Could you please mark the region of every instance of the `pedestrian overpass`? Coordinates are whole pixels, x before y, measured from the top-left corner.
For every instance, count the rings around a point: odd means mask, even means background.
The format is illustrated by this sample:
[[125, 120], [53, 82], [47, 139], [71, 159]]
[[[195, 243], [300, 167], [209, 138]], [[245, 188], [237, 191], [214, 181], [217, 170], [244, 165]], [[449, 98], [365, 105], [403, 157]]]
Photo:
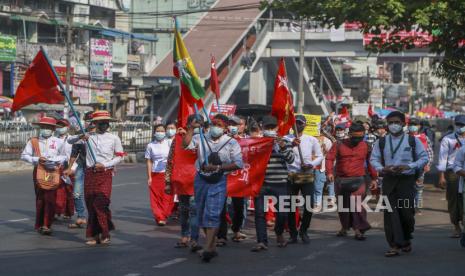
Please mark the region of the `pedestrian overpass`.
[[[233, 16], [228, 12], [208, 12], [191, 31], [183, 37], [199, 75], [208, 91], [210, 86], [210, 54], [215, 55], [217, 62], [217, 67], [221, 91], [220, 103], [253, 104], [271, 104], [274, 80], [278, 66], [278, 62], [281, 57], [285, 57], [289, 86], [295, 98], [298, 85], [300, 40], [301, 35], [299, 22], [283, 19], [271, 18], [269, 12], [253, 9], [237, 11]], [[328, 96], [340, 96], [344, 91], [342, 83], [332, 65], [330, 58], [337, 57], [366, 57], [375, 55], [366, 51], [363, 44], [363, 35], [357, 30], [334, 30], [322, 28], [315, 24], [306, 24], [304, 32], [305, 42], [304, 53], [305, 59], [303, 75], [304, 79], [304, 112], [323, 114], [330, 112], [329, 103], [324, 99]], [[172, 118], [177, 107], [180, 91], [174, 86], [157, 113]], [[160, 63], [150, 75], [159, 78], [172, 77], [172, 54], [170, 53]], [[435, 56], [423, 48], [410, 50], [399, 53], [384, 53], [379, 56], [386, 57], [405, 58]], [[219, 0], [215, 7], [219, 7], [237, 4], [247, 4], [261, 2], [257, 0]], [[208, 92], [204, 101], [208, 109], [214, 101], [213, 94]]]

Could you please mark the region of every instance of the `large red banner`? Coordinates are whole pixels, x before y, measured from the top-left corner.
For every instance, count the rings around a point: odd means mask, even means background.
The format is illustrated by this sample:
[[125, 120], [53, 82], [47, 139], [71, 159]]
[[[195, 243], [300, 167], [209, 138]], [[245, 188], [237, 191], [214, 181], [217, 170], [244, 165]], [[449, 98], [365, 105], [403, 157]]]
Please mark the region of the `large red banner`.
[[[227, 176], [227, 184], [228, 196], [237, 197], [255, 196], [259, 194], [264, 178], [266, 169], [271, 153], [273, 145], [273, 138], [248, 138], [238, 140], [242, 150], [243, 163], [244, 163], [243, 169], [232, 172]], [[186, 150], [182, 147], [182, 137], [178, 134], [174, 140], [175, 146], [175, 150], [173, 158], [173, 164], [171, 177], [171, 181], [174, 193], [181, 195], [193, 195], [193, 187], [196, 171], [195, 167], [196, 151]]]

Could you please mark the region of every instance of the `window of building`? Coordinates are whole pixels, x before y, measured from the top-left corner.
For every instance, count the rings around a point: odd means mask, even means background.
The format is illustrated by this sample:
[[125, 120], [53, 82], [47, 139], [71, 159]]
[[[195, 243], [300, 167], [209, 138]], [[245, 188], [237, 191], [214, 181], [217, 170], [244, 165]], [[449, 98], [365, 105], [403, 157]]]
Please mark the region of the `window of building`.
[[38, 23], [37, 26], [38, 38], [38, 42], [41, 43], [57, 43], [58, 38], [57, 37], [57, 29], [55, 25], [46, 24]]

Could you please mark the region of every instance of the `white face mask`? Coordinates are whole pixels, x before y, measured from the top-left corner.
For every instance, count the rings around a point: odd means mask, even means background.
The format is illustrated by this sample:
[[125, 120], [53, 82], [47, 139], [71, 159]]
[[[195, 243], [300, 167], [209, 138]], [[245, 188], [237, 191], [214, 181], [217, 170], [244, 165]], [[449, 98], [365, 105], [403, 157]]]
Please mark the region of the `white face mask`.
[[40, 129], [40, 136], [44, 138], [48, 138], [52, 136], [53, 132], [51, 129]]
[[264, 129], [263, 134], [265, 137], [269, 137], [273, 138], [277, 137], [277, 131], [273, 130], [265, 130]]
[[68, 131], [68, 127], [64, 127], [60, 128], [57, 128], [56, 131], [58, 135], [63, 135], [67, 133]]
[[393, 134], [397, 134], [403, 131], [403, 126], [399, 124], [391, 124], [388, 126], [389, 132]]
[[228, 127], [230, 134], [235, 135], [238, 133], [238, 127], [236, 126], [230, 126]]
[[172, 137], [176, 134], [176, 130], [174, 129], [168, 129], [166, 133], [168, 135], [166, 136], [170, 138]]

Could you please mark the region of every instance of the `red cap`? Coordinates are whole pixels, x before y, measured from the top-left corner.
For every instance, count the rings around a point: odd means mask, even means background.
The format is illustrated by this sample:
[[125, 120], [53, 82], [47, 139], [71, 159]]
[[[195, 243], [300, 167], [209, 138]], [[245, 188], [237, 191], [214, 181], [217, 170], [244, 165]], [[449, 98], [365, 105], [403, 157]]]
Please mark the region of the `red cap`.
[[51, 117], [49, 117], [45, 116], [41, 118], [39, 122], [34, 123], [32, 124], [41, 125], [48, 125], [56, 127], [57, 126], [57, 122], [55, 118]]

